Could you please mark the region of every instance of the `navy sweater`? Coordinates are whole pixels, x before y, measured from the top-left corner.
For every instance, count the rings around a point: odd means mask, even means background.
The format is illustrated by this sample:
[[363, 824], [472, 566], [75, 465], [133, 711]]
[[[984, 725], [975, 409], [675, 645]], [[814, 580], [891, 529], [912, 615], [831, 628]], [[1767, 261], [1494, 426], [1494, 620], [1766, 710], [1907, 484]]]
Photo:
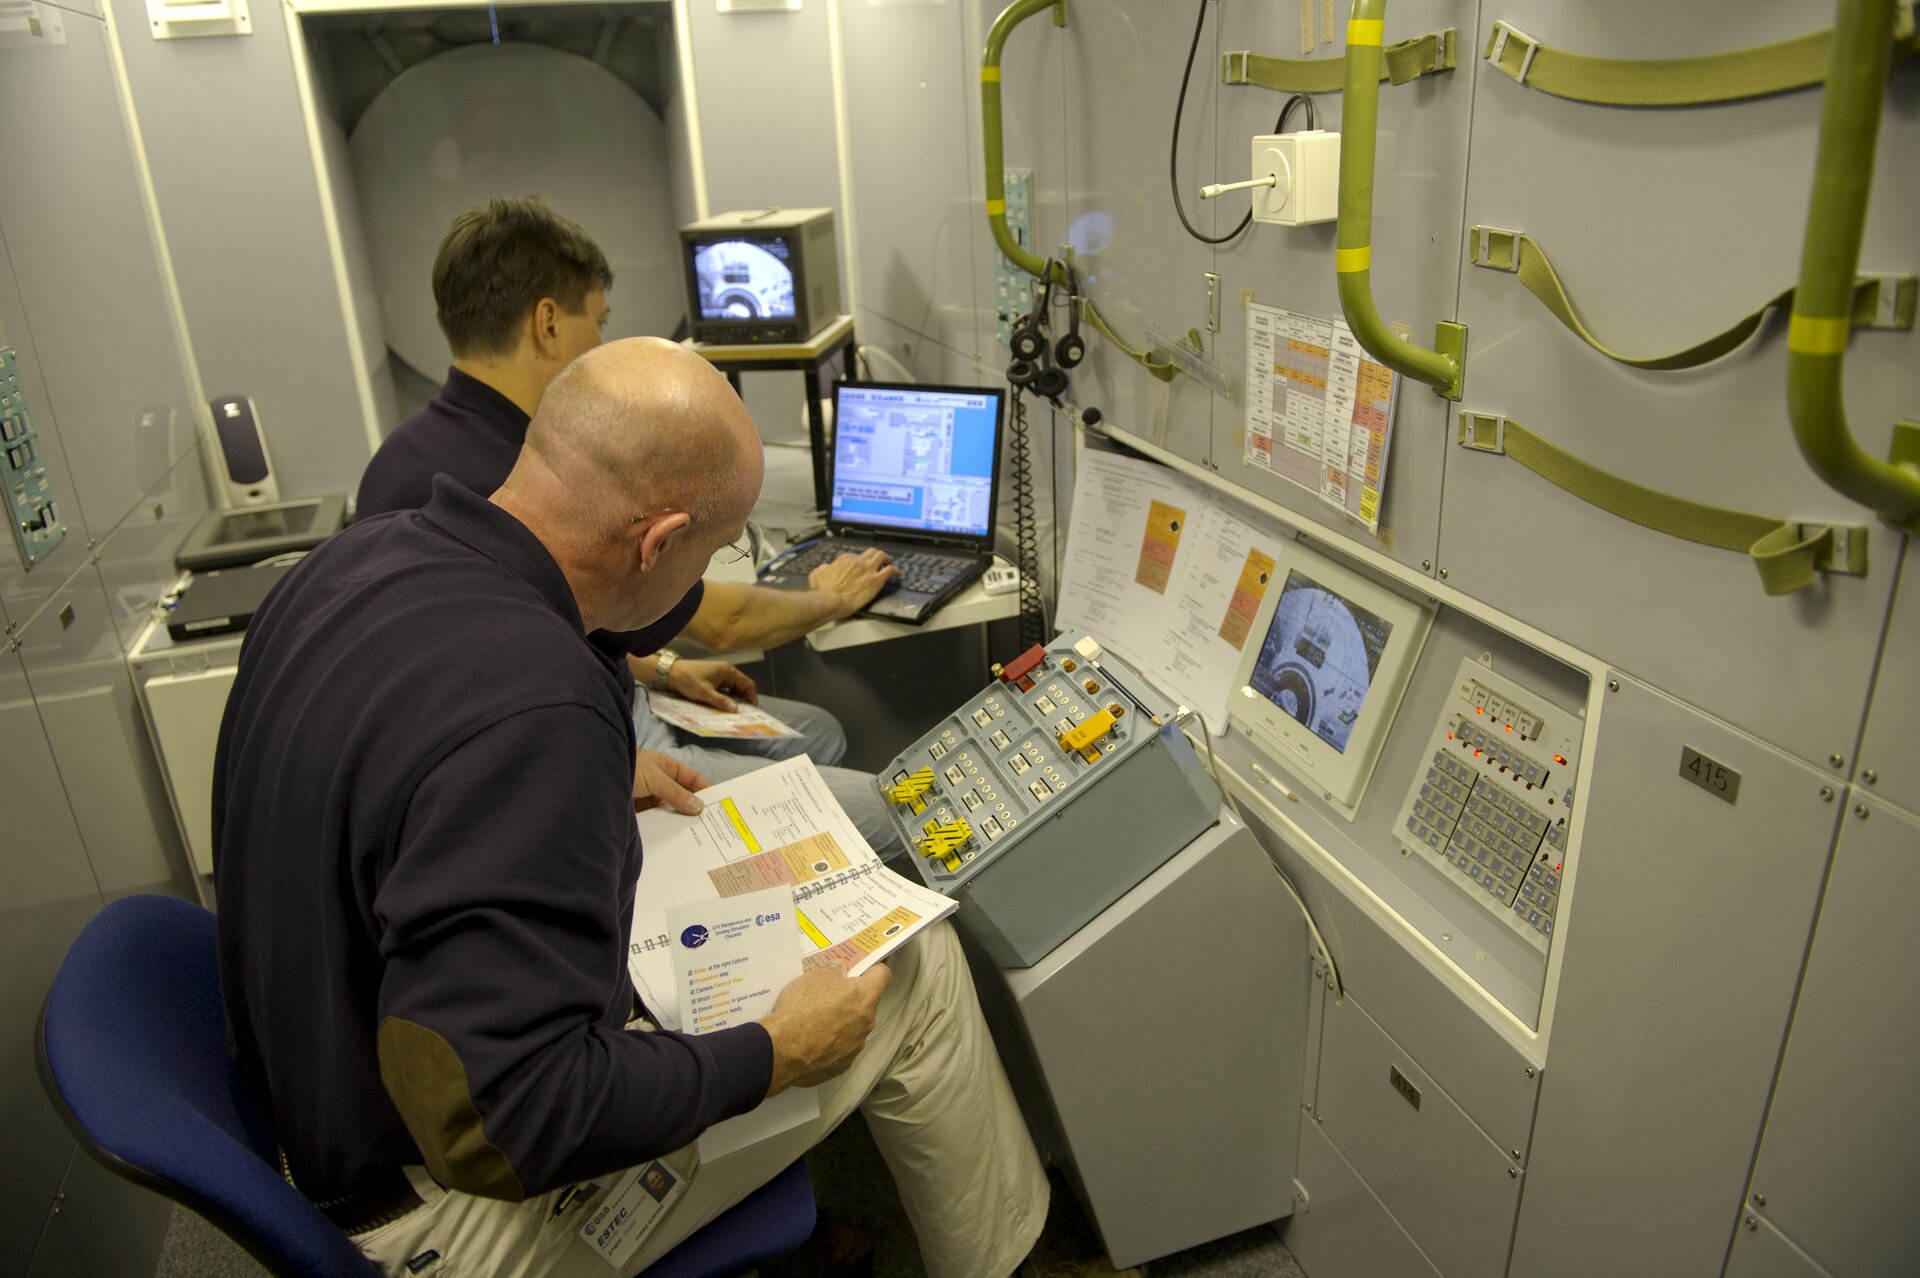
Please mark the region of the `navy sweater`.
[[[298, 1186], [318, 1200], [349, 1192], [373, 1170], [423, 1161], [453, 1187], [512, 1199], [636, 1163], [684, 1144], [709, 1124], [755, 1106], [771, 1080], [771, 1040], [757, 1024], [695, 1038], [624, 1030], [634, 999], [625, 959], [641, 857], [632, 808], [631, 680], [614, 637], [587, 634], [562, 574], [543, 546], [509, 514], [443, 477], [425, 508], [357, 523], [309, 555], [281, 581], [249, 627], [218, 743], [213, 798], [221, 973], [231, 1048], [245, 1075], [263, 1092]], [[683, 625], [696, 594], [653, 628]]]

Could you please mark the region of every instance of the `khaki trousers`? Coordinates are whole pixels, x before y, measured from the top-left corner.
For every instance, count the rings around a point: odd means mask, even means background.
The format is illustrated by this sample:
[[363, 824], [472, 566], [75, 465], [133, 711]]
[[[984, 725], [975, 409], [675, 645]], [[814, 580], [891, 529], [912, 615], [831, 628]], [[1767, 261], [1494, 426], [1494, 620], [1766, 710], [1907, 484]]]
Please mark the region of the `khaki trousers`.
[[[949, 923], [929, 929], [892, 957], [893, 980], [879, 1006], [875, 1030], [847, 1072], [818, 1089], [821, 1118], [700, 1167], [691, 1146], [663, 1159], [678, 1175], [691, 1173], [688, 1187], [624, 1271], [634, 1275], [801, 1156], [859, 1108], [894, 1179], [931, 1278], [1000, 1278], [1011, 1273], [1031, 1249], [1045, 1223], [1050, 1189], [981, 1015], [966, 961]], [[418, 1167], [406, 1169], [425, 1202], [409, 1215], [354, 1239], [390, 1275], [416, 1278], [407, 1261], [433, 1249], [440, 1259], [417, 1278], [612, 1278], [613, 1270], [577, 1234], [577, 1211], [549, 1223], [558, 1189], [517, 1204], [442, 1189]]]

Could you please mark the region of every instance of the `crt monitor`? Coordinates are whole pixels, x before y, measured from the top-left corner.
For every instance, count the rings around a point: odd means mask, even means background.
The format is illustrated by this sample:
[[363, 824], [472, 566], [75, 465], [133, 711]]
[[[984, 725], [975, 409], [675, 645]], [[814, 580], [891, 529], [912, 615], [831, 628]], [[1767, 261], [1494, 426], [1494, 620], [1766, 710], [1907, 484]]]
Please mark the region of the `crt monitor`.
[[1296, 541], [1285, 550], [1277, 572], [1281, 587], [1266, 594], [1252, 630], [1263, 638], [1243, 653], [1229, 720], [1351, 821], [1430, 627], [1434, 611], [1430, 601], [1405, 595]]
[[700, 343], [724, 345], [802, 344], [842, 312], [832, 209], [775, 209], [728, 212], [687, 225], [680, 232], [692, 337]]

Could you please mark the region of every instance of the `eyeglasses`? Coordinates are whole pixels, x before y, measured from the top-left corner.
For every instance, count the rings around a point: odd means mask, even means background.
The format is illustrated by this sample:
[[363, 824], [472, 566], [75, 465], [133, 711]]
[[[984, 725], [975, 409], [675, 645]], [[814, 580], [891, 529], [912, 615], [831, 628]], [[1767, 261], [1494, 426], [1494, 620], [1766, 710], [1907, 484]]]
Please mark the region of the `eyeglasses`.
[[[740, 537], [722, 547], [712, 555], [711, 562], [718, 564], [729, 564], [751, 559], [755, 552], [752, 532], [746, 529]], [[673, 508], [664, 508], [660, 510], [636, 515], [629, 520], [629, 524], [637, 524], [661, 514], [686, 513]]]

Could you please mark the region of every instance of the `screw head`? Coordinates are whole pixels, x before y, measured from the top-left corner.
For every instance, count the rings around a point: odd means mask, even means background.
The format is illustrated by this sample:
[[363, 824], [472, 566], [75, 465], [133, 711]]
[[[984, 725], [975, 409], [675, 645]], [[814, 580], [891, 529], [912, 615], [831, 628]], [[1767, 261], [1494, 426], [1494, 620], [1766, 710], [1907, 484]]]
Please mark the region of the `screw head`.
[[1443, 567], [1438, 570], [1438, 576], [1443, 580], [1448, 578], [1449, 574], [1448, 570]]
[[1872, 769], [1866, 769], [1862, 775], [1862, 779], [1866, 785], [1872, 785], [1877, 783], [1877, 772]]
[[1511, 1179], [1517, 1179], [1518, 1173], [1517, 1169], [1511, 1167], [1507, 1170]]
[[1755, 1218], [1751, 1216], [1747, 1216], [1744, 1222], [1745, 1226], [1750, 1232], [1758, 1230], [1757, 1222]]
[[1824, 801], [1831, 803], [1836, 798], [1836, 793], [1831, 786], [1823, 786], [1820, 791], [1820, 795]]
[[1536, 1076], [1536, 1072], [1535, 1068], [1531, 1066], [1527, 1066], [1524, 1071], [1527, 1078], [1533, 1078]]
[[1423, 559], [1422, 564], [1423, 571], [1431, 571], [1433, 567], [1432, 561], [1429, 559]]
[[1516, 1149], [1510, 1151], [1510, 1154], [1513, 1159], [1517, 1160], [1521, 1158], [1521, 1152]]
[[1844, 767], [1844, 757], [1837, 753], [1830, 755], [1829, 762], [1833, 768], [1838, 769]]
[[1618, 680], [1610, 678], [1607, 683], [1608, 691], [1616, 693], [1621, 689]]
[[1754, 1204], [1759, 1207], [1765, 1207], [1767, 1202], [1766, 1196], [1762, 1193], [1757, 1192], [1751, 1197]]
[[1868, 818], [1870, 814], [1869, 808], [1864, 804], [1858, 804], [1854, 810], [1854, 815], [1858, 818], [1864, 820]]

